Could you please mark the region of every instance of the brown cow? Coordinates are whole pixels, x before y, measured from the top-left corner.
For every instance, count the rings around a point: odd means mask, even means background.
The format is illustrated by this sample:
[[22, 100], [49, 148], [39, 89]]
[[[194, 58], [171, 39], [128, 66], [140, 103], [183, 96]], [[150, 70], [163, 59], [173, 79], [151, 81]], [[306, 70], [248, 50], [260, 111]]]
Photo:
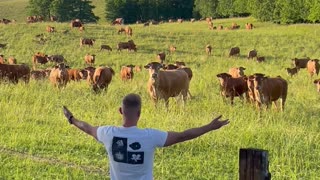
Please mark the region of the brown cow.
[[246, 68], [242, 67], [234, 67], [229, 69], [229, 74], [234, 78], [243, 77], [244, 75], [244, 70], [246, 70]]
[[95, 56], [97, 55], [92, 54], [91, 56], [89, 53], [85, 55], [84, 59], [86, 64], [90, 65], [91, 67], [95, 62]]
[[134, 75], [133, 68], [136, 66], [132, 65], [128, 65], [126, 66], [122, 66], [120, 73], [120, 76], [122, 80], [132, 80]]
[[80, 81], [82, 79], [80, 74], [80, 70], [76, 69], [67, 69], [68, 74], [69, 78], [69, 81], [73, 80], [74, 81]]
[[300, 68], [295, 67], [293, 68], [286, 68], [286, 70], [289, 76], [290, 75], [292, 77], [298, 73], [299, 69]]
[[186, 66], [185, 62], [179, 61], [175, 61], [175, 62], [174, 66], [175, 65], [178, 67]]
[[292, 64], [293, 62], [294, 67], [301, 68], [306, 68], [307, 66], [307, 64], [310, 59], [309, 57], [305, 58], [299, 58], [301, 59], [297, 58], [292, 59]]
[[16, 58], [15, 58], [11, 56], [8, 58], [8, 64], [17, 64], [17, 62]]
[[64, 63], [60, 63], [53, 68], [50, 73], [49, 78], [51, 82], [54, 86], [59, 88], [66, 87], [67, 84], [69, 80], [69, 76], [68, 71], [65, 64]]
[[55, 32], [55, 28], [51, 26], [47, 25], [49, 26], [46, 26], [46, 31], [50, 33], [51, 33]]
[[112, 25], [122, 25], [124, 23], [124, 19], [122, 18], [116, 18], [113, 22], [112, 20]]
[[208, 44], [207, 46], [206, 44], [205, 50], [207, 54], [207, 55], [211, 55], [212, 47], [212, 46]]
[[254, 84], [254, 77], [258, 77], [259, 76], [264, 77], [264, 74], [258, 73], [253, 74], [255, 75], [251, 75], [247, 77], [244, 77], [244, 78], [247, 82], [248, 91], [248, 95], [250, 99], [250, 102], [253, 103], [251, 104], [256, 103]]
[[89, 47], [94, 45], [95, 41], [95, 39], [84, 38], [80, 38], [80, 47], [82, 47], [84, 45], [88, 45]]
[[169, 49], [170, 53], [174, 53], [176, 50], [176, 46], [170, 45]]
[[112, 51], [112, 48], [108, 45], [101, 45], [100, 50], [100, 51], [103, 50]]
[[36, 80], [42, 80], [49, 76], [49, 75], [51, 71], [51, 69], [40, 70], [40, 69], [38, 70], [32, 70], [30, 73], [30, 78]]
[[14, 64], [15, 65], [7, 64], [0, 64], [0, 79], [4, 80], [8, 80], [8, 81], [17, 84], [19, 79], [23, 79], [25, 83], [28, 83], [30, 78], [30, 69], [28, 65], [24, 64], [18, 64], [20, 65]]
[[112, 79], [112, 76], [116, 74], [115, 73], [114, 70], [110, 67], [98, 67], [97, 69], [96, 67], [93, 77], [93, 82], [92, 87], [95, 92], [100, 92], [100, 90], [107, 90], [108, 87]]
[[81, 77], [81, 79], [86, 80], [88, 81], [86, 82], [90, 85], [94, 84], [93, 83], [93, 76], [96, 68], [91, 66], [87, 67], [83, 69], [80, 70], [79, 73]]
[[159, 52], [161, 53], [157, 54], [157, 57], [161, 64], [163, 64], [165, 60], [166, 56], [167, 55], [163, 52]]
[[145, 68], [149, 70], [149, 80], [147, 85], [148, 91], [152, 100], [154, 101], [155, 105], [159, 99], [164, 99], [166, 107], [168, 108], [169, 104], [169, 98], [178, 96], [180, 93], [182, 96], [185, 103], [187, 99], [187, 95], [189, 88], [189, 83], [190, 81], [186, 72], [181, 70], [169, 70], [163, 71], [159, 69], [162, 68], [162, 64], [161, 64], [157, 62], [151, 62], [144, 66]]
[[319, 92], [320, 94], [320, 79], [316, 79], [315, 81], [314, 79], [314, 83], [317, 87], [317, 92]]
[[129, 40], [128, 42], [119, 42], [117, 45], [117, 50], [120, 51], [123, 49], [127, 49], [128, 51], [132, 51], [132, 50], [136, 52], [137, 50], [136, 46], [133, 40]]
[[220, 83], [220, 93], [223, 97], [228, 98], [229, 96], [231, 100], [231, 104], [234, 104], [234, 97], [238, 97], [242, 99], [243, 99], [243, 93], [244, 95], [245, 93], [247, 101], [249, 99], [248, 92], [248, 88], [246, 80], [244, 77], [234, 78], [229, 74], [225, 73], [221, 73], [216, 75], [219, 79]]
[[54, 63], [61, 63], [65, 61], [65, 57], [64, 59], [63, 55], [48, 55], [48, 60]]
[[265, 104], [268, 109], [273, 101], [276, 107], [277, 107], [276, 101], [281, 98], [281, 109], [283, 112], [287, 96], [288, 86], [288, 85], [287, 81], [280, 77], [280, 76], [273, 78], [261, 76], [255, 76], [253, 80], [254, 82], [254, 91], [256, 99], [257, 106], [261, 109], [261, 104]]
[[229, 56], [229, 57], [237, 55], [240, 55], [240, 48], [238, 47], [233, 47], [230, 49]]
[[256, 56], [256, 61], [260, 63], [265, 61], [265, 57], [263, 56]]
[[311, 59], [313, 60], [309, 60], [307, 64], [307, 69], [311, 77], [315, 74], [318, 75], [319, 73], [319, 67], [320, 69], [319, 60], [317, 59]]
[[254, 49], [248, 52], [247, 60], [248, 59], [252, 58], [250, 59], [252, 59], [256, 57], [257, 57], [257, 51]]
[[73, 28], [75, 27], [79, 28], [83, 26], [83, 24], [79, 19], [76, 19], [72, 20], [70, 25], [72, 29]]
[[37, 64], [46, 64], [49, 60], [48, 55], [43, 54], [43, 53], [38, 52], [32, 56], [32, 57], [33, 68], [35, 69]]

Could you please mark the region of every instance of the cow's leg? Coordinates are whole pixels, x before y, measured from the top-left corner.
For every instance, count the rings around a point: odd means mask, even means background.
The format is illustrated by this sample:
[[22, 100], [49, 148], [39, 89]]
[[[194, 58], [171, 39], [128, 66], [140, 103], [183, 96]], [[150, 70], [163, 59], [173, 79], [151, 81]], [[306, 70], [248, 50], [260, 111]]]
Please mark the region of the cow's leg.
[[234, 103], [234, 96], [232, 94], [230, 97], [231, 101], [231, 105], [235, 104]]

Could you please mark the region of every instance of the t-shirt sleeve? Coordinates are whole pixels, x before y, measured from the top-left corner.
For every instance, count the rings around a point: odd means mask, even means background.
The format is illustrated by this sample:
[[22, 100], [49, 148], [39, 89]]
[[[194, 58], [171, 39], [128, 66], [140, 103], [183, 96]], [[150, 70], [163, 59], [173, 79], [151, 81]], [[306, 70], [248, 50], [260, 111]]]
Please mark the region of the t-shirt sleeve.
[[105, 139], [107, 136], [109, 129], [110, 131], [110, 126], [100, 126], [99, 128], [98, 126], [97, 133], [97, 140], [101, 143], [103, 143]]
[[157, 147], [163, 147], [167, 139], [168, 134], [167, 132], [154, 129], [150, 129], [151, 131], [151, 136], [153, 140], [154, 146]]

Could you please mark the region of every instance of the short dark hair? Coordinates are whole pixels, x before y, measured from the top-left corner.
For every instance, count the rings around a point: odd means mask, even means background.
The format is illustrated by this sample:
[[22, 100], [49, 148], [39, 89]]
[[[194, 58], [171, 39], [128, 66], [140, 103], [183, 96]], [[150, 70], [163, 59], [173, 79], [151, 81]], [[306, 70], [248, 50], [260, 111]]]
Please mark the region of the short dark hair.
[[141, 97], [137, 94], [131, 93], [127, 95], [123, 98], [122, 103], [123, 107], [126, 108], [141, 108]]

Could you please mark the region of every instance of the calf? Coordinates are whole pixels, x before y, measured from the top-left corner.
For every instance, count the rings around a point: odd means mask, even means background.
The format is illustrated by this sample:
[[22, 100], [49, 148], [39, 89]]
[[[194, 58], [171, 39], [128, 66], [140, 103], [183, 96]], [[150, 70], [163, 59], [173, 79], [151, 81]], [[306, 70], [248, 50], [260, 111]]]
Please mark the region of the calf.
[[240, 48], [238, 47], [232, 47], [229, 52], [229, 57], [233, 56], [240, 55]]
[[234, 67], [229, 69], [229, 73], [232, 77], [233, 78], [243, 77], [244, 75], [244, 70], [246, 70], [246, 68], [242, 67]]
[[122, 66], [120, 73], [120, 76], [122, 80], [132, 80], [134, 75], [133, 68], [136, 66], [132, 65], [128, 65], [126, 66]]
[[60, 63], [55, 66], [54, 67], [51, 71], [49, 77], [50, 80], [52, 84], [56, 87], [61, 88], [66, 87], [67, 84], [69, 80], [69, 75], [65, 64], [64, 63]]
[[94, 55], [86, 54], [84, 58], [86, 64], [87, 64], [91, 66], [95, 63], [95, 56], [97, 55], [92, 54]]
[[50, 62], [57, 63], [61, 63], [65, 61], [65, 57], [64, 59], [63, 55], [48, 55], [48, 59]]
[[108, 45], [101, 45], [100, 50], [101, 52], [103, 50], [112, 51], [112, 48]]
[[248, 52], [247, 60], [248, 59], [252, 59], [256, 57], [257, 57], [257, 51], [256, 50], [252, 50]]
[[123, 49], [127, 49], [128, 51], [132, 51], [132, 50], [136, 52], [137, 50], [135, 43], [134, 44], [133, 40], [129, 40], [128, 42], [119, 42], [117, 46], [117, 50], [120, 51]]
[[11, 56], [8, 58], [8, 64], [17, 64], [17, 62], [16, 58], [15, 58]]
[[265, 61], [265, 57], [261, 56], [256, 56], [256, 61], [260, 63]]
[[80, 38], [80, 47], [82, 47], [84, 45], [88, 45], [90, 47], [94, 45], [95, 41], [95, 39], [84, 38]]
[[314, 84], [315, 84], [317, 88], [317, 92], [319, 92], [320, 94], [320, 79], [316, 79], [315, 81], [314, 79]]
[[179, 96], [177, 95], [181, 94], [185, 103], [187, 99], [187, 95], [189, 88], [189, 83], [190, 81], [186, 72], [182, 70], [165, 70], [167, 71], [160, 70], [163, 66], [163, 65], [157, 62], [151, 62], [144, 66], [145, 68], [149, 70], [149, 80], [147, 85], [149, 94], [151, 98], [154, 102], [156, 106], [156, 104], [158, 100], [163, 99], [165, 100], [165, 104], [168, 109], [169, 103], [169, 98]]
[[30, 73], [30, 78], [36, 80], [42, 80], [48, 77], [51, 71], [51, 69], [47, 69], [49, 70], [32, 70]]
[[93, 81], [92, 88], [94, 91], [95, 92], [100, 92], [102, 90], [107, 90], [108, 87], [112, 79], [112, 76], [116, 74], [115, 73], [114, 70], [110, 67], [98, 67], [97, 69], [96, 67], [93, 77]]
[[174, 53], [176, 50], [176, 46], [170, 45], [169, 49], [170, 53]]
[[80, 70], [76, 69], [67, 69], [68, 74], [69, 78], [69, 81], [73, 80], [74, 81], [80, 81], [82, 79], [80, 74]]
[[295, 67], [293, 68], [286, 68], [286, 70], [289, 76], [290, 75], [292, 77], [298, 73], [299, 69], [300, 68]]
[[46, 29], [47, 32], [51, 33], [55, 32], [55, 28], [50, 26], [47, 26]]
[[315, 74], [318, 75], [319, 73], [319, 69], [320, 65], [319, 64], [319, 60], [317, 59], [311, 59], [313, 60], [309, 60], [307, 64], [307, 69], [311, 77]]
[[48, 55], [46, 55], [42, 53], [38, 52], [39, 53], [34, 54], [32, 57], [33, 68], [35, 69], [37, 64], [46, 64], [49, 60]]
[[211, 55], [212, 48], [211, 45], [207, 44], [209, 45], [206, 45], [205, 50], [207, 54], [207, 55]]

